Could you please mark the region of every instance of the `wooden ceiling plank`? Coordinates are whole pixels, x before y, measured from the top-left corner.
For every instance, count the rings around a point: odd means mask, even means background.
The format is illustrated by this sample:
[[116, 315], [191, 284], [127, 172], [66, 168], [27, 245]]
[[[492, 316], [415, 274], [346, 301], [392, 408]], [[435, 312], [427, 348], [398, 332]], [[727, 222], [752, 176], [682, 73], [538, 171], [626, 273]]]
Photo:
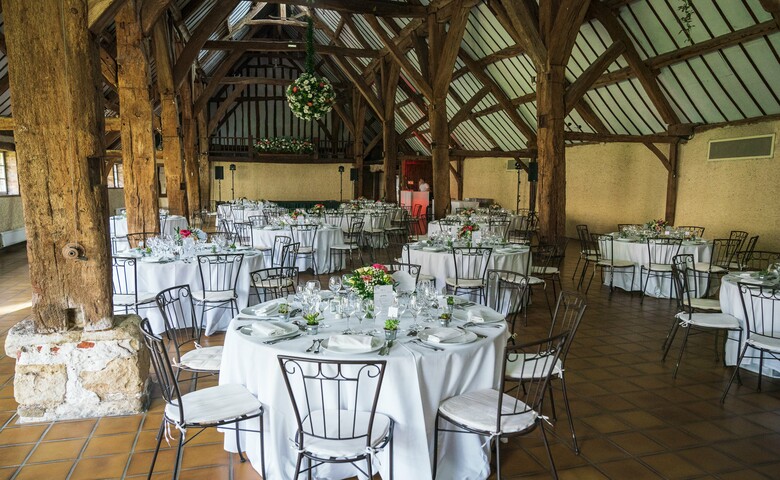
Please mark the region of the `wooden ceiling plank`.
[[621, 41], [625, 46], [624, 57], [642, 85], [647, 95], [665, 123], [670, 126], [681, 122], [660, 88], [654, 71], [642, 60], [628, 35], [618, 21], [614, 13], [597, 2], [593, 2], [591, 6], [593, 12], [612, 38], [613, 42]]
[[192, 33], [190, 38], [181, 52], [174, 67], [174, 80], [176, 88], [181, 86], [203, 46], [211, 35], [230, 14], [238, 4], [240, 0], [217, 0], [217, 2]]
[[590, 65], [586, 69], [568, 88], [566, 92], [565, 103], [565, 113], [569, 113], [594, 83], [602, 74], [625, 50], [625, 45], [619, 41], [614, 43], [606, 50]]

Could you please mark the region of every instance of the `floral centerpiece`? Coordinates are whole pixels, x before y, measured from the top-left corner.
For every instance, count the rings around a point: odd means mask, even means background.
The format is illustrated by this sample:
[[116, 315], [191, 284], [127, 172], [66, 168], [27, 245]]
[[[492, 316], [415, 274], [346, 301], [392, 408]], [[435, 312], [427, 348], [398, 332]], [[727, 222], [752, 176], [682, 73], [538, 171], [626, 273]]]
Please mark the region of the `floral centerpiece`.
[[304, 154], [310, 154], [315, 152], [315, 148], [313, 143], [309, 141], [295, 138], [276, 137], [274, 138], [262, 138], [255, 142], [255, 150], [259, 153], [281, 153]]
[[294, 220], [296, 220], [300, 217], [304, 217], [306, 216], [306, 212], [302, 209], [296, 208], [290, 213], [290, 217]]
[[306, 72], [302, 74], [287, 88], [286, 93], [287, 100], [294, 115], [305, 120], [315, 120], [320, 118], [332, 109], [336, 98], [335, 90], [326, 77], [315, 76], [314, 67], [313, 24], [309, 17], [306, 40], [306, 59], [305, 66]]
[[669, 226], [668, 222], [662, 219], [655, 219], [646, 223], [645, 226], [646, 229], [651, 230], [657, 233], [661, 233], [665, 231]]
[[359, 268], [347, 277], [347, 285], [363, 299], [373, 299], [374, 293], [374, 286], [381, 285], [393, 285], [394, 280], [384, 265], [378, 264]]
[[310, 212], [311, 214], [320, 216], [324, 214], [326, 210], [326, 208], [324, 204], [318, 203], [311, 208]]
[[207, 238], [207, 234], [203, 231], [197, 228], [193, 228], [187, 229], [177, 228], [174, 238], [177, 242], [181, 242], [186, 238], [192, 238], [197, 241], [205, 241]]
[[479, 225], [470, 221], [466, 221], [461, 227], [458, 232], [457, 237], [460, 239], [465, 239], [470, 240], [474, 232], [479, 230]]
[[459, 213], [462, 215], [467, 216], [465, 217], [470, 217], [476, 213], [476, 210], [473, 208], [465, 208]]
[[490, 211], [498, 211], [502, 210], [502, 206], [500, 204], [496, 203], [493, 204], [489, 206]]
[[353, 201], [352, 203], [351, 201], [349, 206], [351, 210], [356, 211], [361, 209], [361, 205], [358, 203]]

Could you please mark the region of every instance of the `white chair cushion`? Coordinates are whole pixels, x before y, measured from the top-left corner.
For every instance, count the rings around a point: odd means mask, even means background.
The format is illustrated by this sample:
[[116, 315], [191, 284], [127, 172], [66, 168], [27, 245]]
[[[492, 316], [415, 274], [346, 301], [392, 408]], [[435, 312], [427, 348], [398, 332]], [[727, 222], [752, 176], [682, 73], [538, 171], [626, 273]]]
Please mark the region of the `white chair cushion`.
[[[341, 423], [341, 436], [348, 436], [347, 432], [361, 433], [366, 432], [370, 415], [370, 412], [356, 412], [343, 409], [340, 414], [335, 410], [329, 411], [315, 410], [301, 422], [311, 433], [304, 433], [304, 441], [303, 446], [305, 450], [323, 458], [341, 458], [358, 456], [365, 453], [366, 443], [365, 437], [352, 439], [320, 438], [324, 436], [333, 437], [339, 437], [339, 423]], [[371, 446], [377, 446], [382, 442], [389, 432], [391, 421], [386, 415], [375, 413], [373, 426], [371, 434]], [[353, 429], [353, 415], [355, 424]]]
[[687, 322], [696, 326], [708, 328], [718, 328], [739, 329], [741, 326], [738, 319], [732, 315], [721, 313], [693, 313], [688, 319], [688, 314], [684, 312], [680, 312], [676, 316], [680, 321]]
[[690, 305], [687, 299], [683, 299], [683, 303], [693, 309], [708, 310], [720, 312], [721, 310], [720, 302], [718, 299], [696, 298], [691, 298]]
[[483, 287], [482, 279], [457, 279], [453, 277], [446, 277], [446, 284], [455, 287], [474, 288]]
[[355, 250], [359, 249], [359, 246], [355, 244], [338, 244], [330, 246], [331, 249], [342, 250]]
[[263, 280], [259, 282], [253, 282], [255, 286], [258, 286], [264, 288], [273, 288], [288, 287], [293, 285], [293, 280], [290, 278], [272, 278]]
[[[485, 389], [468, 393], [447, 399], [439, 407], [439, 412], [455, 422], [476, 430], [487, 432], [496, 433], [497, 413], [499, 391], [492, 389]], [[534, 425], [538, 416], [537, 412], [529, 411], [525, 413], [508, 416], [502, 418], [501, 432], [506, 433], [523, 431]], [[516, 399], [503, 393], [502, 414], [510, 413], [514, 411], [521, 411], [527, 408], [522, 402], [516, 403]]]
[[672, 270], [672, 265], [670, 264], [659, 264], [651, 263], [649, 267], [645, 266], [643, 267], [646, 269], [663, 272], [671, 272]]
[[[226, 384], [194, 391], [181, 397], [184, 410], [184, 420], [186, 424], [213, 424], [221, 421], [233, 419], [244, 415], [256, 413], [260, 410], [261, 404], [243, 385], [235, 384]], [[166, 417], [175, 422], [179, 421], [179, 409], [177, 405], [167, 404], [165, 410]]]
[[[506, 366], [506, 371], [505, 376], [516, 379], [531, 379], [544, 377], [549, 367], [549, 363], [552, 358], [550, 355], [543, 354], [539, 357], [535, 354], [522, 354], [508, 360]], [[552, 374], [560, 377], [563, 371], [561, 359], [557, 359]], [[536, 358], [543, 358], [544, 359], [540, 361]], [[525, 359], [532, 360], [526, 363]]]
[[748, 344], [754, 347], [763, 349], [778, 353], [780, 353], [780, 339], [766, 336], [762, 335], [752, 334], [747, 341]]
[[529, 285], [544, 285], [545, 281], [544, 280], [537, 277], [532, 276], [528, 276], [528, 281]]
[[717, 265], [712, 265], [708, 262], [696, 262], [694, 265], [694, 270], [701, 272], [722, 273], [728, 272], [726, 269]]
[[315, 252], [315, 250], [313, 247], [303, 246], [301, 247], [299, 247], [298, 253], [301, 254], [310, 254]]
[[138, 299], [136, 303], [136, 296], [132, 294], [113, 294], [113, 305], [126, 306], [150, 302], [155, 299], [156, 295], [151, 293], [145, 292], [140, 292], [136, 295]]
[[421, 274], [418, 275], [418, 280], [419, 282], [428, 281], [434, 281], [435, 279], [435, 277], [431, 275]]
[[615, 268], [628, 268], [636, 266], [633, 262], [625, 260], [619, 260], [615, 259], [611, 261], [608, 259], [598, 261], [598, 265], [604, 266], [608, 267], [611, 266]]
[[198, 290], [192, 292], [192, 295], [195, 300], [202, 301], [207, 301], [211, 302], [218, 301], [228, 301], [236, 298], [232, 290], [220, 291], [212, 291], [206, 292]]
[[554, 275], [559, 274], [559, 269], [556, 267], [552, 267], [549, 266], [545, 267], [532, 267], [532, 272], [536, 274], [549, 275]]
[[202, 371], [208, 371], [217, 372], [220, 370], [223, 347], [221, 346], [197, 348], [185, 353], [181, 358], [179, 367], [184, 369]]

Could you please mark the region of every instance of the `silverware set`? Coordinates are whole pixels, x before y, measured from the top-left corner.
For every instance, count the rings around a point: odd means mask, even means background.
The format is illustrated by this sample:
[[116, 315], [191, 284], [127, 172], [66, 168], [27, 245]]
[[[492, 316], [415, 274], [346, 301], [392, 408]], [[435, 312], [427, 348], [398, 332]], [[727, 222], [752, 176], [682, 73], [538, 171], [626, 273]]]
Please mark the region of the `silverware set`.
[[321, 338], [319, 339], [315, 339], [312, 341], [312, 345], [304, 352], [309, 353], [319, 354], [320, 352], [322, 341], [325, 340]]

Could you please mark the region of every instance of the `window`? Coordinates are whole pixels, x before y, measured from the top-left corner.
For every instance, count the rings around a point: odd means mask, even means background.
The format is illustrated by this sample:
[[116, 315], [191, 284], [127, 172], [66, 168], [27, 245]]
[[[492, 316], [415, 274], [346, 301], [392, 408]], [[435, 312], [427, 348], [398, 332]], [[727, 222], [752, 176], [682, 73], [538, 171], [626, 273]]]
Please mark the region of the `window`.
[[108, 188], [123, 188], [124, 184], [123, 179], [123, 173], [122, 164], [114, 163], [111, 170], [108, 175], [107, 180], [107, 184]]
[[5, 153], [0, 151], [0, 194], [7, 195], [8, 193], [8, 185], [6, 171], [6, 166]]

